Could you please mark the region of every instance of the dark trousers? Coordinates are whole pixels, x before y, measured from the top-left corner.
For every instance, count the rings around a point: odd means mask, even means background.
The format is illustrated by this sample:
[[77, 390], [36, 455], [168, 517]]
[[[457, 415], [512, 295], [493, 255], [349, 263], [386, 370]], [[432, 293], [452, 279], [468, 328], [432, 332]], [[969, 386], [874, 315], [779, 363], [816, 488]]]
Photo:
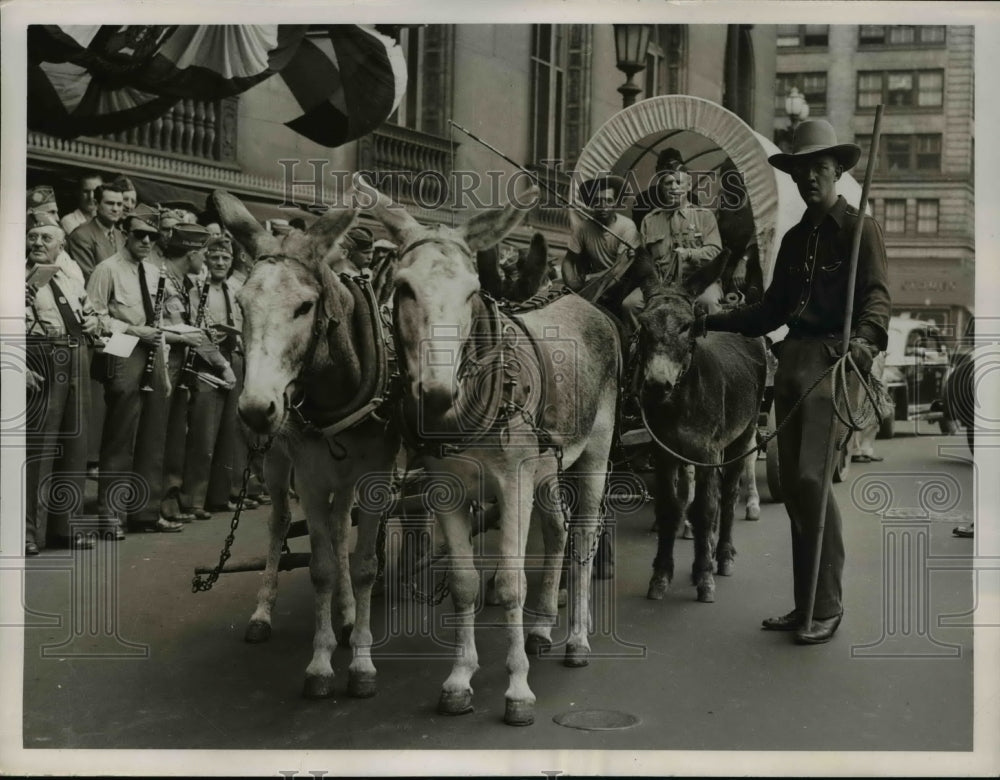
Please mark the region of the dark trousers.
[[[139, 345], [128, 358], [108, 358], [108, 374], [104, 384], [106, 413], [101, 446], [98, 498], [99, 510], [102, 514], [117, 514], [132, 525], [155, 522], [159, 515], [159, 506], [163, 491], [164, 461], [167, 427], [171, 403], [160, 371], [153, 371], [152, 392], [141, 391], [147, 359], [147, 349]], [[171, 351], [169, 364], [172, 383], [176, 378], [180, 364], [180, 349]]]
[[213, 388], [201, 387], [192, 393], [189, 405], [181, 497], [183, 507], [201, 509], [205, 507], [213, 461], [221, 438], [220, 430], [229, 397], [236, 392]]
[[234, 354], [228, 356], [237, 380], [235, 387], [226, 394], [220, 416], [219, 428], [212, 460], [206, 499], [206, 506], [224, 506], [231, 496], [235, 497], [241, 490], [243, 472], [246, 465], [247, 442], [237, 415], [238, 400], [242, 391], [244, 375], [244, 367], [242, 355]]
[[[825, 378], [809, 395], [777, 436], [782, 488], [791, 528], [795, 608], [803, 612], [807, 609], [819, 523], [819, 512], [824, 484], [831, 477], [824, 472], [831, 431], [838, 440], [846, 433], [840, 421], [832, 428], [833, 411], [831, 385]], [[785, 339], [774, 383], [774, 399], [777, 424], [781, 425], [792, 407], [821, 373], [834, 362], [836, 347], [833, 342], [816, 339]], [[842, 612], [842, 576], [845, 557], [841, 516], [832, 490], [828, 498], [814, 614], [817, 619], [831, 617]], [[852, 374], [849, 392], [853, 400], [857, 395], [857, 379]]]
[[89, 360], [85, 346], [72, 347], [48, 343], [28, 345], [28, 365], [44, 378], [42, 389], [28, 394], [26, 408], [25, 524], [27, 540], [43, 548], [49, 535], [69, 536], [69, 518], [79, 513], [83, 507], [87, 452], [86, 410], [89, 393]]
[[[167, 423], [164, 457], [164, 489], [180, 489], [183, 479], [186, 457], [186, 441], [188, 437], [190, 408], [195, 393], [177, 386], [176, 378], [172, 376], [174, 383]], [[175, 377], [179, 379], [179, 372]]]

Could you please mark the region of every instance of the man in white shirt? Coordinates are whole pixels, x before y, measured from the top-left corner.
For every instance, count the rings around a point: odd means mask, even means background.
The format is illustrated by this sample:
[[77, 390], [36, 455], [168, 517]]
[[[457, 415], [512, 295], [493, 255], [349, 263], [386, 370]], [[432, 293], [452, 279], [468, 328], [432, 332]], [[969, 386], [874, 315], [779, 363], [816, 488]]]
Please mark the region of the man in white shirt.
[[[84, 534], [74, 539], [70, 526], [71, 516], [82, 509], [87, 439], [85, 405], [88, 392], [89, 364], [85, 340], [98, 331], [98, 322], [82, 284], [60, 269], [43, 283], [34, 282], [48, 265], [55, 265], [64, 243], [64, 234], [53, 214], [38, 214], [29, 217], [26, 238], [26, 274], [27, 278], [26, 345], [28, 356], [27, 407], [36, 411], [27, 415], [26, 460], [25, 555], [36, 555], [45, 547], [93, 548], [93, 540]], [[66, 500], [50, 500], [56, 496], [77, 498], [75, 506], [66, 506]]]

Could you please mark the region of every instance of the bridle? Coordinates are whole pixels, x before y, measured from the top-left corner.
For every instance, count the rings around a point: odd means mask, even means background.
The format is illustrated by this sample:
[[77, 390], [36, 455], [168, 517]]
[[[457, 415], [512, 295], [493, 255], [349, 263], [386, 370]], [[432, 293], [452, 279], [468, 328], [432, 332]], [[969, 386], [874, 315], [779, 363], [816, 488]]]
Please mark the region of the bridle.
[[[641, 324], [633, 336], [632, 342], [634, 346], [629, 350], [632, 355], [633, 366], [630, 372], [631, 378], [630, 387], [633, 393], [638, 397], [642, 382], [641, 374], [643, 369], [645, 356], [641, 347], [641, 334], [645, 332], [648, 339], [651, 336]], [[690, 369], [697, 342], [696, 337], [692, 335], [689, 328], [687, 337], [688, 347], [679, 372], [664, 400], [666, 402], [670, 401]], [[669, 298], [680, 298], [689, 304], [693, 317], [695, 313], [695, 303], [686, 296], [674, 295]], [[655, 296], [646, 306], [655, 301]]]
[[[497, 434], [502, 447], [510, 440], [509, 424], [521, 419], [528, 424], [542, 449], [552, 446], [550, 434], [540, 427], [541, 405], [545, 395], [545, 387], [537, 388], [540, 409], [526, 409], [518, 389], [526, 385], [521, 376], [524, 369], [515, 349], [526, 339], [538, 365], [543, 366], [539, 347], [521, 319], [505, 309], [502, 303], [481, 289], [474, 294], [473, 329], [461, 348], [455, 379], [464, 387], [473, 381], [485, 389], [486, 401], [475, 410], [477, 424], [469, 430], [459, 430], [425, 438], [415, 430], [409, 415], [414, 401], [411, 394], [402, 392], [395, 404], [398, 428], [410, 449], [440, 457], [459, 453], [479, 443], [492, 434]], [[419, 247], [430, 244], [450, 245], [468, 257], [470, 249], [460, 242], [444, 237], [424, 237], [404, 246], [399, 254], [400, 258]], [[412, 384], [405, 359], [400, 356], [398, 370], [402, 387]], [[393, 335], [398, 349], [406, 343], [399, 330], [399, 316], [393, 316]], [[394, 299], [394, 311], [399, 313], [398, 287]], [[540, 370], [539, 374], [544, 382], [545, 372]]]

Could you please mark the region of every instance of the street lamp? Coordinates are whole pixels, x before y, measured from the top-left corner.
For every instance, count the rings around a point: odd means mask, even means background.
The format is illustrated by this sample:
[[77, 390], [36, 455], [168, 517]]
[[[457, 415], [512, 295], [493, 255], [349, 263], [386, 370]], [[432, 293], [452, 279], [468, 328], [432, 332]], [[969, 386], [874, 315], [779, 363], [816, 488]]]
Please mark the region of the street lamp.
[[785, 109], [791, 123], [790, 128], [793, 133], [795, 128], [798, 124], [809, 116], [809, 104], [796, 87], [792, 87], [788, 95], [785, 100]]
[[634, 75], [645, 68], [645, 59], [649, 42], [651, 27], [646, 24], [614, 24], [614, 30], [617, 66], [627, 77], [626, 82], [617, 89], [623, 97], [623, 108], [630, 106], [634, 103], [637, 95], [643, 89], [633, 82]]
[[785, 111], [789, 119], [789, 127], [775, 130], [776, 142], [783, 152], [791, 153], [795, 127], [809, 116], [809, 105], [805, 98], [796, 87], [792, 87], [784, 102]]

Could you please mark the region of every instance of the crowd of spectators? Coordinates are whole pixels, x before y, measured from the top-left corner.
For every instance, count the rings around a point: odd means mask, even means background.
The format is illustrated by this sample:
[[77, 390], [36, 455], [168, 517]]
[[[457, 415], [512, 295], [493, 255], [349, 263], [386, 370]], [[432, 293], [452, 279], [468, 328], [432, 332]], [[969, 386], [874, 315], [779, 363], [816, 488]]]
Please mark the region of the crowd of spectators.
[[[139, 202], [134, 184], [127, 176], [107, 177], [88, 172], [79, 176], [76, 202], [61, 214], [53, 185], [36, 185], [27, 192], [26, 273], [26, 445], [25, 555], [36, 555], [44, 548], [92, 548], [98, 540], [121, 541], [127, 533], [180, 532], [186, 523], [211, 519], [214, 512], [230, 512], [242, 486], [247, 447], [235, 410], [243, 375], [240, 307], [235, 297], [252, 264], [209, 210], [199, 213], [193, 204]], [[246, 509], [269, 501], [262, 484], [260, 464], [254, 464]], [[274, 234], [307, 227], [301, 219], [270, 226]], [[87, 479], [97, 481], [96, 505], [87, 501]]]

